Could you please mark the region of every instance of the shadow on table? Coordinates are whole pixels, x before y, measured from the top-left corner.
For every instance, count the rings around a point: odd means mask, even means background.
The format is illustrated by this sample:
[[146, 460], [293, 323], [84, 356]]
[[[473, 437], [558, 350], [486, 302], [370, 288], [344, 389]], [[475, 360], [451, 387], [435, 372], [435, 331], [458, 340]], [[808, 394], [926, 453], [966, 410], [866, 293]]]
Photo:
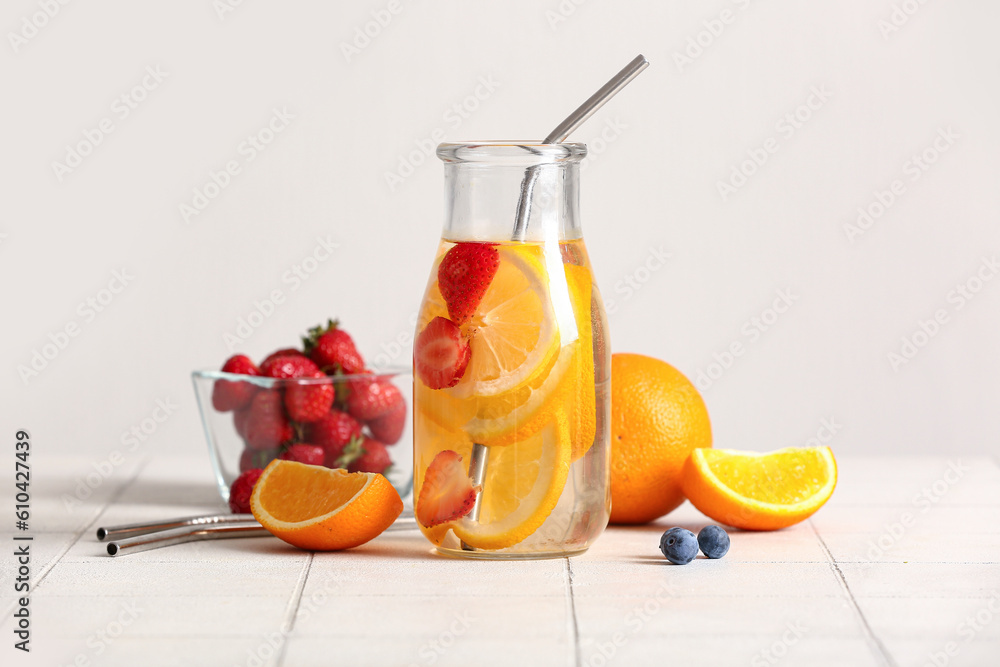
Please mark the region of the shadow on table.
[[116, 499], [115, 504], [146, 504], [170, 506], [188, 506], [197, 507], [208, 513], [227, 513], [230, 509], [224, 504], [215, 485], [210, 483], [200, 483], [188, 482], [182, 483], [154, 480], [137, 482]]
[[[336, 557], [344, 555], [415, 560], [447, 557], [437, 553], [418, 530], [384, 534], [367, 543], [349, 550], [329, 552], [315, 552], [317, 556], [328, 557]], [[252, 538], [214, 541], [219, 550], [225, 550], [235, 553], [252, 553], [262, 555], [300, 555], [307, 552], [273, 537]]]

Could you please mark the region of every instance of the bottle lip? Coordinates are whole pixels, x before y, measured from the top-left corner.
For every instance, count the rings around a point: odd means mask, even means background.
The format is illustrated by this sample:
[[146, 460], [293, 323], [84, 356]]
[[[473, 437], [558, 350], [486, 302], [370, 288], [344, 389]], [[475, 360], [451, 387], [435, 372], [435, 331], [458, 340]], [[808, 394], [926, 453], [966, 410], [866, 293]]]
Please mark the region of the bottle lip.
[[587, 144], [574, 142], [554, 144], [544, 144], [539, 142], [511, 140], [504, 141], [452, 142], [439, 144], [436, 151], [437, 157], [447, 163], [484, 163], [502, 165], [521, 165], [526, 166], [566, 162], [573, 163], [581, 161], [587, 154]]

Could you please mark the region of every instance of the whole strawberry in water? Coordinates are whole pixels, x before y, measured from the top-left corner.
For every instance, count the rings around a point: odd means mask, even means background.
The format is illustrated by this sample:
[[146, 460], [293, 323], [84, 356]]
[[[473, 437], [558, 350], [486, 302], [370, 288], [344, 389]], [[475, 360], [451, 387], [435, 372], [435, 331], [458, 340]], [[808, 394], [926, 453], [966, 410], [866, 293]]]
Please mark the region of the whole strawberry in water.
[[325, 452], [323, 448], [317, 445], [302, 443], [292, 444], [285, 452], [280, 454], [279, 458], [283, 460], [288, 460], [313, 465], [323, 465], [325, 457]]
[[334, 320], [329, 320], [325, 326], [321, 325], [310, 329], [307, 336], [302, 339], [306, 353], [317, 365], [320, 369], [329, 374], [341, 373], [346, 374], [356, 374], [365, 370], [365, 364], [350, 335], [344, 330], [340, 328], [338, 322]]
[[367, 377], [350, 381], [350, 392], [347, 398], [347, 408], [349, 413], [357, 419], [363, 422], [369, 422], [389, 413], [396, 409], [398, 405], [405, 405], [405, 401], [399, 389], [387, 378]]
[[[248, 404], [258, 388], [248, 382], [221, 380], [216, 381], [213, 387], [212, 400], [214, 409], [220, 412], [236, 410]], [[261, 376], [261, 371], [246, 355], [236, 355], [229, 358], [222, 367], [222, 372], [252, 376]]]
[[318, 370], [305, 377], [324, 381], [319, 383], [310, 383], [292, 384], [286, 387], [284, 401], [289, 416], [293, 421], [304, 422], [312, 422], [320, 419], [329, 412], [335, 397], [334, 385], [322, 371]]
[[365, 437], [361, 443], [362, 454], [347, 466], [348, 472], [364, 472], [385, 473], [392, 464], [391, 458], [385, 445], [381, 442], [369, 437]]
[[438, 266], [438, 286], [447, 306], [450, 317], [458, 325], [465, 323], [474, 315], [493, 279], [499, 267], [500, 260], [498, 250], [494, 244], [463, 242], [450, 248]]
[[263, 362], [260, 368], [261, 374], [267, 377], [281, 379], [307, 377], [311, 377], [320, 369], [310, 359], [299, 353], [289, 353], [278, 355], [273, 355]]
[[250, 505], [250, 499], [254, 486], [263, 472], [261, 469], [253, 469], [244, 472], [231, 484], [228, 503], [232, 512], [238, 514], [245, 514], [251, 512]]
[[261, 450], [274, 448], [289, 440], [293, 437], [293, 429], [284, 412], [282, 397], [279, 391], [270, 389], [258, 392], [254, 397], [249, 407], [249, 413], [243, 428], [247, 446], [254, 449]]
[[368, 428], [375, 439], [387, 445], [396, 444], [400, 439], [405, 427], [408, 412], [405, 400], [400, 395], [400, 400], [396, 407], [385, 414], [367, 423]]

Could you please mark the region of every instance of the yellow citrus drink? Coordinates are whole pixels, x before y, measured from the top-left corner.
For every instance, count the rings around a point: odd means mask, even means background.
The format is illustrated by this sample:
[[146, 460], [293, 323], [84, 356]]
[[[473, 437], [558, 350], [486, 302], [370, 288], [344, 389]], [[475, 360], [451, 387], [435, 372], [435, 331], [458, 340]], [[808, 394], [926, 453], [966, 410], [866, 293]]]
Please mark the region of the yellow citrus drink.
[[[455, 555], [484, 558], [533, 558], [571, 555], [585, 550], [606, 526], [609, 514], [608, 455], [609, 362], [603, 305], [594, 282], [585, 246], [581, 238], [565, 240], [554, 234], [552, 240], [517, 242], [441, 241], [418, 317], [414, 354], [414, 509], [423, 534], [441, 551]], [[483, 467], [478, 475], [470, 466], [478, 457]]]

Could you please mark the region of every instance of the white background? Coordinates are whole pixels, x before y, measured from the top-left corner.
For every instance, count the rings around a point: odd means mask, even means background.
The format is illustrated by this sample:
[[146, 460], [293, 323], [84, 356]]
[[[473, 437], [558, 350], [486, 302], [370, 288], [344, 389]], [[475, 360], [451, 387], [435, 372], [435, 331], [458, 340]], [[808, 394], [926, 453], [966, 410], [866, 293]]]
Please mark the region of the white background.
[[[276, 288], [287, 298], [237, 349], [259, 358], [328, 316], [339, 316], [369, 357], [408, 362], [410, 350], [392, 348], [418, 305], [441, 229], [443, 180], [440, 162], [419, 152], [436, 139], [539, 138], [640, 51], [653, 65], [572, 138], [590, 143], [594, 157], [583, 172], [582, 220], [598, 283], [614, 310], [610, 317], [613, 349], [656, 355], [701, 381], [719, 447], [765, 450], [825, 437], [838, 454], [994, 453], [1000, 424], [1000, 280], [975, 283], [983, 260], [1000, 256], [998, 3], [908, 0], [643, 2], [401, 2], [391, 15], [388, 2], [268, 2], [249, 0], [222, 14], [210, 0], [151, 3], [94, 0], [66, 4], [24, 43], [10, 43], [40, 9], [35, 0], [7, 0], [0, 15], [2, 104], [0, 263], [3, 301], [0, 438], [28, 427], [37, 452], [105, 457], [163, 401], [178, 407], [129, 458], [151, 453], [195, 453], [205, 448], [189, 380], [193, 368], [218, 367], [231, 352], [223, 338]], [[231, 159], [241, 168], [226, 188], [186, 223], [179, 209]], [[61, 181], [53, 167], [106, 117], [114, 129]], [[268, 124], [276, 108], [295, 117], [251, 162], [238, 147]], [[770, 139], [776, 151], [724, 200], [717, 186]], [[904, 190], [870, 226], [850, 238], [846, 228], [897, 179]], [[284, 277], [327, 237], [340, 246], [297, 288]], [[73, 322], [80, 330], [36, 375], [21, 378], [36, 353]], [[946, 320], [906, 363], [889, 360], [940, 309]], [[167, 74], [124, 119], [116, 100], [141, 85], [148, 66]], [[97, 297], [121, 269], [134, 278], [91, 320], [79, 304]], [[793, 304], [775, 319], [768, 310], [779, 291], [791, 292]], [[914, 179], [909, 160], [927, 150], [936, 161]], [[970, 280], [980, 291], [960, 308], [952, 290]], [[403, 163], [420, 163], [392, 189], [386, 181]], [[653, 249], [671, 254], [657, 271], [643, 268]], [[942, 153], [931, 148], [940, 131], [957, 135]], [[718, 362], [734, 341], [743, 344], [741, 356]], [[753, 338], [754, 316], [772, 322]], [[779, 122], [798, 111], [794, 133]]]

